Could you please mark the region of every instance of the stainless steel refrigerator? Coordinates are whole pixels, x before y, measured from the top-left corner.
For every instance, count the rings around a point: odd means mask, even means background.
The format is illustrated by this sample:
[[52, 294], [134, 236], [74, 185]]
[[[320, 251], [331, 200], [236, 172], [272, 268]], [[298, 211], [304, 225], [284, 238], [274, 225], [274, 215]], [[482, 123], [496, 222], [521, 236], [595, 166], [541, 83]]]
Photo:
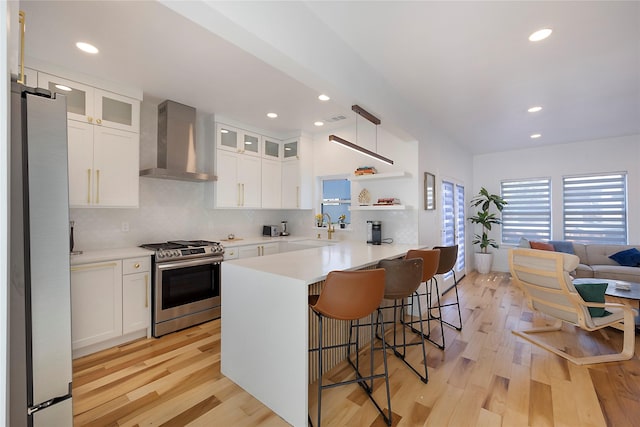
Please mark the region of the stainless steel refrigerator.
[[10, 232], [9, 351], [9, 424], [13, 427], [30, 426], [69, 427], [73, 424], [71, 391], [72, 375], [70, 279], [69, 256], [69, 228], [66, 101], [64, 96], [49, 95], [47, 91], [29, 89], [12, 82], [11, 119]]

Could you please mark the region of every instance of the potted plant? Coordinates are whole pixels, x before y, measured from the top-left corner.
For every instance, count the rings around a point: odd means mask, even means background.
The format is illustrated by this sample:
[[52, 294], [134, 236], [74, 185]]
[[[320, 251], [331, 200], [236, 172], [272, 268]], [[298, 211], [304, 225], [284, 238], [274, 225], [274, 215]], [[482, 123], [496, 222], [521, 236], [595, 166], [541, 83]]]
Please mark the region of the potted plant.
[[315, 219], [316, 221], [317, 227], [322, 227], [323, 223], [323, 215], [319, 213], [315, 215]]
[[479, 244], [480, 248], [480, 253], [475, 253], [476, 269], [479, 273], [487, 274], [491, 268], [493, 254], [488, 251], [488, 247], [498, 248], [499, 247], [495, 239], [489, 238], [488, 232], [492, 230], [492, 225], [499, 225], [503, 222], [496, 212], [491, 212], [492, 206], [500, 213], [507, 203], [501, 196], [489, 193], [483, 186], [478, 194], [470, 201], [470, 206], [474, 208], [479, 208], [476, 214], [468, 218], [473, 224], [480, 224], [482, 227], [482, 234], [475, 234], [472, 244]]
[[340, 215], [338, 219], [339, 221], [340, 228], [344, 229], [346, 225], [344, 221], [345, 221], [347, 215], [343, 214], [341, 215]]

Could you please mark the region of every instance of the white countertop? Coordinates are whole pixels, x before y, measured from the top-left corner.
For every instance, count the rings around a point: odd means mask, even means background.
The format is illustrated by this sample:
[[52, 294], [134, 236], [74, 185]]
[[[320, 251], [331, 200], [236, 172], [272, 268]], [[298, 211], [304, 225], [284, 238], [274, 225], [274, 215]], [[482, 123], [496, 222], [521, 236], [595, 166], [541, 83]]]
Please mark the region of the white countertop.
[[78, 255], [70, 255], [70, 265], [75, 265], [121, 259], [140, 257], [153, 255], [155, 253], [149, 250], [137, 247], [131, 247], [127, 248], [120, 248], [90, 251], [86, 251]]
[[226, 261], [222, 264], [223, 272], [226, 265], [232, 265], [304, 281], [307, 285], [323, 280], [330, 271], [339, 270], [356, 270], [376, 264], [380, 260], [401, 257], [409, 250], [419, 248], [419, 245], [404, 245], [392, 244], [372, 245], [361, 242], [347, 241], [336, 241], [327, 246], [243, 259]]

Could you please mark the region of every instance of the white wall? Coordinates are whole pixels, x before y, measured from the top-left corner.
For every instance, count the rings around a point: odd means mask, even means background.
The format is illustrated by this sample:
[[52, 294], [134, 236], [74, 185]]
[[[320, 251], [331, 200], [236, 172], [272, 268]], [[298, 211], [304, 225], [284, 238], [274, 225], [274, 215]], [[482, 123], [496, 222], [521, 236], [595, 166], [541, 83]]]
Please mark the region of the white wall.
[[[352, 176], [357, 167], [374, 166], [379, 173], [392, 172], [409, 172], [410, 178], [354, 182], [352, 184], [352, 205], [357, 205], [358, 194], [365, 188], [369, 191], [373, 202], [379, 198], [392, 197], [400, 199], [401, 203], [411, 208], [406, 210], [380, 211], [352, 211], [349, 231], [338, 231], [338, 238], [349, 240], [366, 241], [366, 220], [382, 220], [382, 238], [392, 238], [394, 243], [418, 244], [417, 226], [419, 193], [418, 178], [418, 143], [414, 141], [404, 141], [393, 135], [380, 125], [377, 130], [377, 149], [375, 139], [375, 132], [360, 123], [356, 139], [356, 126], [352, 125], [344, 128], [315, 134], [313, 141], [313, 174], [317, 177], [341, 175], [347, 177]], [[388, 165], [370, 158], [329, 141], [328, 134], [333, 134], [394, 160], [394, 165]], [[320, 212], [321, 189], [317, 184], [315, 195], [317, 203], [316, 212]]]
[[[522, 150], [518, 150], [473, 156], [473, 169], [474, 195], [483, 185], [491, 193], [500, 194], [500, 180], [535, 178], [550, 178], [552, 183], [552, 235], [554, 239], [562, 240], [562, 177], [574, 175], [613, 172], [627, 172], [628, 218], [628, 233], [629, 243], [640, 243], [640, 171], [640, 135], [622, 137], [600, 140], [586, 141]], [[502, 244], [495, 257], [493, 269], [497, 271], [508, 271], [507, 252], [510, 247]], [[490, 234], [500, 243], [500, 227]]]

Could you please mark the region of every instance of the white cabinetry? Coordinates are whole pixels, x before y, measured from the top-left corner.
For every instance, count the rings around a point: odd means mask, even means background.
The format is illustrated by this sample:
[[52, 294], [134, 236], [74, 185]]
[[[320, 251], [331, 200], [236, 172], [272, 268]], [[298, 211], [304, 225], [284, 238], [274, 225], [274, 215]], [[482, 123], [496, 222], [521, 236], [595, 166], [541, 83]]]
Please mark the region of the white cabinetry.
[[72, 334], [72, 346], [73, 350], [95, 344], [122, 335], [122, 261], [113, 261], [75, 266], [71, 268]]
[[137, 331], [149, 328], [150, 324], [150, 257], [123, 259], [122, 298], [122, 334], [125, 335]]
[[269, 208], [278, 209], [282, 207], [282, 166], [280, 161], [263, 158], [262, 163], [261, 194], [262, 201], [261, 206], [263, 208]]
[[266, 255], [275, 254], [279, 252], [279, 243], [264, 243], [266, 244], [241, 246], [237, 248], [238, 250], [238, 257], [240, 259]]
[[69, 181], [70, 203], [72, 207], [138, 207], [140, 101], [135, 99], [38, 71], [38, 86], [66, 96], [67, 104], [69, 155]]
[[[216, 174], [218, 179], [215, 185], [215, 208], [225, 208], [235, 207], [246, 208], [287, 209], [312, 209], [312, 188], [310, 140], [302, 137], [281, 141], [275, 138], [246, 131], [238, 127], [216, 123]], [[307, 161], [303, 162], [300, 152], [308, 148]], [[302, 148], [306, 140], [308, 147]], [[257, 159], [249, 162], [247, 158]]]
[[261, 145], [262, 139], [260, 135], [255, 133], [250, 132], [234, 127], [223, 124], [216, 124], [216, 147], [220, 149], [240, 153], [253, 156], [261, 156]]
[[138, 100], [70, 80], [40, 72], [38, 72], [38, 86], [63, 95], [67, 96], [67, 107], [68, 119], [91, 123], [102, 126], [138, 133], [140, 124], [140, 104]]
[[136, 258], [112, 260], [71, 266], [72, 335], [72, 347], [74, 357], [79, 357], [141, 337], [149, 335], [150, 315], [149, 307], [150, 287], [150, 256]]
[[221, 208], [241, 207], [248, 208], [259, 208], [261, 204], [261, 159], [258, 157], [250, 156], [240, 153], [235, 153], [218, 149], [216, 152], [216, 173], [218, 177], [216, 184], [216, 207]]
[[68, 136], [69, 202], [71, 207], [134, 207], [138, 206], [139, 144], [139, 135], [134, 133], [110, 128], [94, 126], [89, 123], [68, 120]]

